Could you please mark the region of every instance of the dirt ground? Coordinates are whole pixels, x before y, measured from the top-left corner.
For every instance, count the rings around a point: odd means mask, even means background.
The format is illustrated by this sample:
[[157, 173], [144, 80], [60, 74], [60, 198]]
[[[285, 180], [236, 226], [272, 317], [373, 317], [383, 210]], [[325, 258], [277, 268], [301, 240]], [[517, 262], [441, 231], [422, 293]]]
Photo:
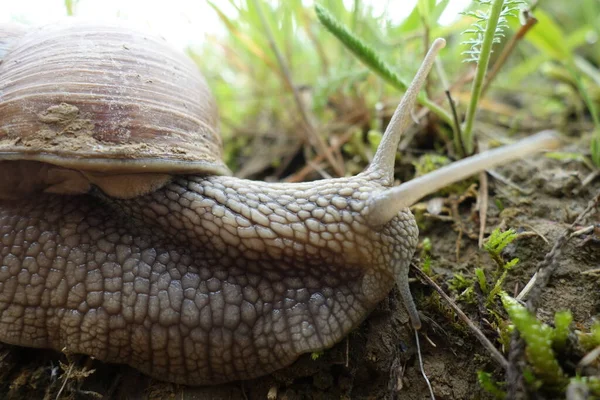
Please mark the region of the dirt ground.
[[[307, 354], [290, 367], [263, 378], [214, 387], [192, 388], [163, 383], [149, 379], [129, 367], [104, 364], [85, 357], [67, 356], [53, 352], [4, 346], [0, 350], [0, 397], [10, 399], [57, 398], [74, 399], [288, 399], [428, 399], [429, 395], [419, 369], [413, 333], [397, 292], [393, 291], [356, 330], [343, 341], [314, 360]], [[486, 234], [499, 226], [515, 229], [522, 235], [503, 252], [504, 259], [519, 258], [519, 265], [510, 272], [504, 288], [513, 295], [519, 292], [534, 274], [537, 262], [541, 260], [565, 229], [577, 217], [600, 188], [600, 178], [581, 189], [582, 180], [590, 173], [580, 162], [552, 160], [541, 156], [517, 163], [495, 170], [523, 191], [490, 177], [490, 192]], [[477, 370], [492, 372], [498, 381], [504, 380], [503, 372], [469, 330], [425, 284], [415, 280], [411, 286], [424, 321], [421, 339], [424, 369], [430, 380], [437, 399], [456, 399], [491, 398], [477, 385]], [[560, 258], [560, 266], [543, 294], [538, 317], [549, 323], [556, 311], [566, 309], [573, 311], [575, 326], [585, 330], [600, 314], [599, 275], [581, 273], [600, 267], [600, 237], [592, 233], [572, 238]], [[448, 283], [458, 271], [470, 277], [477, 266], [493, 271], [494, 263], [484, 251], [478, 248], [479, 221], [475, 196], [470, 196], [455, 207], [459, 214], [420, 215], [421, 239], [428, 237], [432, 242], [431, 263], [436, 282], [453, 297], [458, 296], [448, 288]], [[459, 305], [492, 342], [498, 346], [498, 332], [491, 328], [485, 310], [459, 301]], [[597, 224], [598, 215], [587, 218], [583, 226]], [[61, 362], [71, 378], [63, 385]], [[83, 367], [96, 370], [86, 377], [81, 373]], [[583, 144], [570, 144], [571, 150], [585, 148]], [[454, 200], [447, 198], [445, 205], [450, 206]]]

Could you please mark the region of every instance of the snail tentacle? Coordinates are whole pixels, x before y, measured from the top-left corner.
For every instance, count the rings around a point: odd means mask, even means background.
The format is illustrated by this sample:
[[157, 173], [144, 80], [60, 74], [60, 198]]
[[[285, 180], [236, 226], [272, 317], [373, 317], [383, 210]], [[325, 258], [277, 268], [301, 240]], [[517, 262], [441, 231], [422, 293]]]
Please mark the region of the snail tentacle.
[[391, 120], [387, 127], [381, 142], [377, 150], [372, 162], [364, 172], [368, 174], [375, 173], [380, 173], [382, 184], [389, 187], [393, 181], [393, 173], [396, 151], [403, 132], [411, 124], [411, 112], [414, 107], [419, 93], [424, 84], [431, 69], [434, 64], [435, 58], [439, 51], [444, 47], [446, 43], [444, 39], [438, 38], [433, 43], [422, 63], [414, 78], [393, 115]]
[[556, 131], [549, 130], [538, 133], [516, 143], [480, 153], [453, 163], [421, 177], [416, 178], [393, 188], [374, 194], [368, 202], [364, 216], [367, 222], [373, 227], [384, 225], [398, 214], [400, 210], [410, 206], [422, 198], [456, 182], [482, 171], [540, 151], [556, 149], [560, 144], [559, 136]]

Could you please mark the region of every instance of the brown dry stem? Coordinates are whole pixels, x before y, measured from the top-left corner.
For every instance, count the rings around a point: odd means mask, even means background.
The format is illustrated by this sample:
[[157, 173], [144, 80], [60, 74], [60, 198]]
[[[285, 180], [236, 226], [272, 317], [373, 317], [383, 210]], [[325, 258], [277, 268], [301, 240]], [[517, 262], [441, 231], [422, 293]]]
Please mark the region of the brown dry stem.
[[344, 176], [343, 166], [335, 160], [333, 154], [327, 146], [325, 142], [318, 133], [311, 122], [299, 93], [292, 80], [290, 71], [277, 46], [270, 28], [266, 20], [261, 6], [258, 1], [254, 0], [253, 3], [265, 32], [269, 45], [275, 56], [282, 72], [285, 83], [292, 92], [294, 99], [307, 133], [307, 140], [318, 152], [323, 154], [338, 176]]
[[483, 346], [490, 354], [492, 358], [504, 369], [506, 370], [509, 366], [508, 362], [500, 352], [495, 347], [483, 333], [459, 307], [433, 280], [417, 267], [413, 264], [410, 264], [413, 270], [421, 280], [438, 292], [439, 294], [456, 313], [459, 318], [464, 322]]

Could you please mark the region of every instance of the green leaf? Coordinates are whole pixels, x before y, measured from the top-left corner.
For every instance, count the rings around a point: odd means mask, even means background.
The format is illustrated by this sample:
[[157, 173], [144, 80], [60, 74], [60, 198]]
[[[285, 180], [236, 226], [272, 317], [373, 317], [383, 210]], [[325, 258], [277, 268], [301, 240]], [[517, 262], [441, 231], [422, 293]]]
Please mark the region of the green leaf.
[[579, 56], [575, 56], [574, 62], [579, 71], [583, 73], [593, 80], [596, 85], [600, 87], [600, 70], [583, 57]]
[[431, 21], [431, 19], [430, 21], [432, 11], [435, 6], [435, 0], [418, 0], [417, 5], [418, 10], [421, 17], [424, 22], [428, 25], [430, 25]]
[[478, 283], [482, 292], [484, 293], [488, 293], [487, 281], [483, 269], [479, 268], [475, 268], [475, 274], [477, 278]]
[[368, 45], [358, 37], [352, 33], [328, 11], [323, 7], [315, 3], [315, 11], [320, 22], [349, 50], [367, 66], [376, 73], [397, 88], [404, 91], [408, 86], [407, 82], [403, 81], [376, 53], [373, 48]]
[[479, 385], [487, 392], [492, 395], [497, 399], [506, 399], [506, 393], [499, 388], [496, 382], [492, 378], [492, 374], [482, 371], [478, 371], [477, 376]]
[[[554, 58], [551, 54], [542, 51], [540, 54], [528, 56], [528, 58], [518, 65], [513, 68], [509, 73], [510, 79], [519, 82], [525, 79], [538, 70], [543, 63]], [[586, 43], [590, 32], [592, 32], [589, 27], [583, 27], [571, 33], [564, 39], [567, 47], [570, 51]], [[525, 37], [526, 39], [529, 35], [529, 32]]]
[[554, 320], [555, 330], [554, 328], [553, 343], [556, 349], [560, 349], [564, 348], [569, 334], [569, 328], [573, 320], [572, 312], [568, 311], [560, 311], [555, 314]]
[[567, 35], [549, 14], [538, 8], [534, 12], [538, 22], [524, 38], [531, 43], [540, 51], [550, 56], [554, 59], [561, 60], [572, 60], [573, 55], [567, 43], [566, 39]]
[[495, 282], [494, 286], [487, 297], [486, 301], [486, 305], [489, 305], [493, 303], [497, 295], [498, 297], [502, 291], [502, 287], [507, 275], [508, 270], [505, 270], [497, 281]]
[[517, 258], [513, 258], [513, 259], [505, 264], [503, 268], [508, 271], [509, 270], [511, 270], [519, 261], [519, 259]]
[[422, 28], [422, 24], [419, 6], [417, 3], [411, 12], [398, 27], [394, 30], [396, 34], [407, 34], [418, 30]]
[[495, 257], [499, 256], [506, 246], [516, 239], [517, 235], [515, 230], [510, 229], [502, 233], [499, 228], [498, 228], [493, 231], [488, 240], [484, 245], [484, 249], [489, 252], [491, 256]]
[[547, 152], [546, 154], [545, 152], [545, 157], [557, 160], [564, 161], [571, 161], [584, 162], [585, 157], [580, 153], [566, 152]]
[[595, 322], [592, 326], [589, 333], [581, 333], [583, 332], [578, 333], [578, 338], [579, 344], [584, 350], [589, 351], [593, 350], [600, 345], [600, 322]]
[[591, 145], [591, 157], [594, 164], [598, 167], [600, 167], [600, 134], [596, 134], [594, 138], [592, 138]]
[[74, 14], [74, 8], [76, 7], [79, 0], [65, 0], [65, 2], [66, 12], [68, 16], [73, 16]]
[[549, 386], [560, 387], [564, 387], [567, 382], [565, 375], [555, 356], [552, 346], [552, 340], [554, 333], [551, 327], [541, 322], [516, 300], [504, 293], [501, 296], [503, 304], [511, 320], [519, 332], [526, 343], [526, 353], [528, 360], [532, 367], [536, 376]]

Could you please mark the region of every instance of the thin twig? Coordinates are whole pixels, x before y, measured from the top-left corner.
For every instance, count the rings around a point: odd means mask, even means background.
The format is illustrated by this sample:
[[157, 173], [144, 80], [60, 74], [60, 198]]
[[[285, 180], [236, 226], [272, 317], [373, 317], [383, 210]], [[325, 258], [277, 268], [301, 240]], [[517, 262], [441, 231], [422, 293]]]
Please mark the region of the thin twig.
[[523, 188], [501, 174], [494, 170], [487, 170], [488, 174], [495, 179], [506, 185], [511, 187], [511, 188], [515, 189], [521, 193], [527, 195], [531, 194], [534, 191], [527, 189]]
[[600, 356], [600, 346], [598, 346], [584, 356], [579, 362], [577, 366], [580, 369], [589, 365], [596, 361]]
[[248, 400], [248, 397], [245, 391], [245, 387], [243, 379], [241, 382], [240, 380], [240, 388], [242, 395], [244, 399], [244, 400]]
[[292, 80], [289, 69], [278, 48], [275, 42], [273, 35], [264, 15], [262, 8], [258, 0], [253, 0], [253, 3], [265, 32], [270, 47], [273, 52], [282, 71], [285, 83], [292, 92], [297, 107], [307, 132], [307, 139], [311, 144], [319, 153], [323, 153], [325, 157], [338, 176], [343, 176], [344, 173], [342, 168], [336, 161], [329, 149], [310, 121], [303, 102], [297, 89]]
[[464, 154], [464, 146], [462, 140], [462, 136], [461, 125], [456, 106], [455, 102], [451, 94], [451, 89], [449, 84], [447, 78], [443, 65], [440, 59], [436, 59], [436, 68], [442, 84], [446, 98], [447, 98], [450, 106], [453, 118], [453, 130], [455, 151], [461, 154]]
[[[291, 175], [284, 179], [284, 182], [300, 182], [304, 180], [308, 174], [314, 171], [313, 165], [318, 165], [324, 158], [324, 154], [318, 154], [299, 171]], [[337, 150], [351, 139], [353, 133], [350, 129], [346, 134], [341, 137], [337, 143], [329, 147], [330, 151]]]
[[62, 393], [65, 387], [74, 367], [74, 362], [70, 362], [69, 368], [63, 376], [64, 376], [64, 380], [62, 385], [57, 394], [56, 399], [57, 400], [59, 400]]
[[519, 293], [516, 297], [517, 300], [522, 301], [528, 296], [531, 290], [534, 286], [537, 279], [537, 277], [538, 273], [536, 272], [525, 286]]
[[525, 349], [525, 342], [521, 339], [518, 331], [515, 329], [511, 336], [510, 351], [509, 349], [508, 362], [509, 364], [506, 370], [507, 394], [506, 399], [517, 399], [517, 394], [520, 388], [523, 387], [523, 375], [519, 363], [522, 359], [522, 355]]
[[[534, 227], [533, 226], [529, 224], [524, 223], [520, 225], [522, 226], [529, 229], [535, 235], [541, 238], [545, 243], [549, 245], [550, 243], [548, 239], [540, 232]], [[531, 236], [531, 232], [522, 232], [517, 235], [517, 238], [528, 237], [526, 236]]]
[[[451, 84], [449, 88], [450, 92], [451, 92], [455, 89], [472, 81], [474, 76], [474, 71], [475, 70], [471, 69], [464, 74]], [[407, 149], [409, 145], [418, 131], [418, 130], [413, 128], [407, 130], [402, 139], [399, 145], [399, 151], [403, 151]], [[422, 107], [416, 114], [416, 119], [420, 120], [428, 115], [430, 111], [430, 109], [426, 107]], [[433, 102], [438, 105], [441, 104], [446, 96], [445, 94], [442, 94], [434, 99]]]
[[309, 17], [306, 8], [302, 7], [300, 10], [304, 28], [305, 32], [315, 48], [319, 56], [320, 60], [321, 69], [323, 76], [328, 76], [329, 66], [329, 61], [326, 52], [321, 43], [317, 38], [314, 33], [312, 27], [313, 26], [312, 21]]
[[345, 358], [345, 368], [348, 368], [349, 366], [349, 350], [350, 348], [349, 341], [348, 337], [346, 337], [346, 341]]
[[452, 113], [454, 124], [454, 137], [455, 151], [462, 155], [466, 155], [465, 150], [464, 143], [462, 139], [462, 130], [460, 120], [457, 111], [456, 105], [452, 97], [449, 89], [445, 89], [445, 94], [448, 100]]
[[593, 171], [583, 179], [581, 185], [579, 189], [580, 190], [589, 184], [593, 181], [599, 176], [600, 176], [600, 170], [598, 169], [596, 169]]
[[435, 396], [430, 382], [424, 370], [419, 338], [418, 334], [418, 330], [414, 330], [415, 334], [415, 340], [417, 348], [417, 352], [419, 363], [421, 373], [426, 383], [429, 390], [430, 396], [432, 400], [435, 400]]
[[592, 269], [581, 272], [581, 275], [593, 275], [600, 274], [600, 268], [595, 268], [593, 269]]
[[488, 187], [488, 182], [487, 173], [483, 170], [479, 175], [480, 186], [478, 199], [480, 226], [479, 238], [478, 242], [479, 248], [482, 248], [487, 219], [488, 203], [489, 198]]
[[415, 265], [411, 264], [412, 269], [417, 275], [421, 279], [439, 293], [439, 294], [456, 313], [461, 320], [468, 326], [480, 342], [489, 352], [491, 356], [500, 366], [506, 370], [509, 364], [504, 357], [481, 331], [466, 315], [450, 297], [428, 276]]
[[593, 230], [594, 232], [595, 226], [593, 225], [589, 225], [589, 226], [582, 228], [578, 229], [578, 230], [573, 232], [570, 236], [570, 238], [571, 238], [587, 234], [592, 232]]

